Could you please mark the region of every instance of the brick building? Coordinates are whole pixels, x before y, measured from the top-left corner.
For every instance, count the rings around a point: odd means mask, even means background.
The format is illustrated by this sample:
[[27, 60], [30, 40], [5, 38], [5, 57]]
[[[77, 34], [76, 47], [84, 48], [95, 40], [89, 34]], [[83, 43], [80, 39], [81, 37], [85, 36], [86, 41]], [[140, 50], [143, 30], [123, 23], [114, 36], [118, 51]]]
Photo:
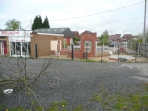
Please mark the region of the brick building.
[[62, 34], [52, 34], [42, 33], [32, 32], [30, 36], [31, 36], [31, 58], [35, 58], [40, 57], [51, 55], [55, 55], [55, 53], [59, 53], [64, 46], [63, 43], [64, 45], [64, 35]]

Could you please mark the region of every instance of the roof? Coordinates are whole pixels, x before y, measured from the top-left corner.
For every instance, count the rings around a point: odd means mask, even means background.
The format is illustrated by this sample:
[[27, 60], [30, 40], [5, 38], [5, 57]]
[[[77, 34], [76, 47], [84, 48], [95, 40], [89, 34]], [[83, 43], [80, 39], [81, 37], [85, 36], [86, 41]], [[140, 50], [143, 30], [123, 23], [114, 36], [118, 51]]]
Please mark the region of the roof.
[[132, 38], [132, 34], [124, 34], [123, 38], [127, 40], [126, 41], [133, 39]]
[[115, 36], [120, 38], [121, 36], [121, 34], [115, 34]]
[[63, 34], [65, 30], [70, 29], [68, 28], [42, 28], [38, 29], [32, 31], [34, 32], [40, 33], [44, 33], [57, 34]]
[[74, 37], [78, 37], [79, 39], [80, 36], [78, 31], [72, 31], [72, 32], [74, 35]]
[[89, 34], [93, 32], [87, 30], [81, 33], [82, 34]]
[[116, 41], [119, 37], [120, 39], [121, 34], [117, 34], [113, 35], [109, 35], [109, 40], [112, 41]]

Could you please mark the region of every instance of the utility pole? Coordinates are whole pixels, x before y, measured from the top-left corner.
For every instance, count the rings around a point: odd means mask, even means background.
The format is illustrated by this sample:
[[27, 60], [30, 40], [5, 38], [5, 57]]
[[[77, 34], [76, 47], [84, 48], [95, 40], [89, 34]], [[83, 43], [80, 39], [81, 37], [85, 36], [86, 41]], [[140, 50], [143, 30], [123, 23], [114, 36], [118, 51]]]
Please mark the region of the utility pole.
[[146, 10], [147, 0], [145, 0], [145, 5], [144, 18], [144, 25], [143, 38], [143, 42], [145, 45], [146, 41], [145, 43], [146, 36], [145, 32], [146, 24]]

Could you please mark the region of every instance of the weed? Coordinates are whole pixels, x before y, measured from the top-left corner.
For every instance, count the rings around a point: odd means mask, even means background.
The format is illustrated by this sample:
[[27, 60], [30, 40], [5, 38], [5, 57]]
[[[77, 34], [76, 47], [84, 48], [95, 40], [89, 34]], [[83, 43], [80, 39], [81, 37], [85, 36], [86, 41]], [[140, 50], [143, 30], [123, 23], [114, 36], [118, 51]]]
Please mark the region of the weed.
[[97, 94], [94, 94], [92, 98], [92, 100], [99, 102], [103, 99]]

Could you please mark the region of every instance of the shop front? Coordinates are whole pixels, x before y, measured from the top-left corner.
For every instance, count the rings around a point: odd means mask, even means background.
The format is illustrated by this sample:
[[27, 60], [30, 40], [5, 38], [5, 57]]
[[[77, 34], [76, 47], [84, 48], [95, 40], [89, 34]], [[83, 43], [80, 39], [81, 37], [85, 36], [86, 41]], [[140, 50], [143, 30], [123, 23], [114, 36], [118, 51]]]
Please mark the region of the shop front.
[[[2, 37], [7, 36], [8, 38], [8, 43], [5, 42], [7, 41], [2, 41], [2, 40], [0, 41], [1, 49], [1, 54], [7, 54], [11, 57], [30, 57], [30, 33], [32, 31], [1, 31], [0, 37]], [[7, 47], [9, 48], [6, 48]]]

